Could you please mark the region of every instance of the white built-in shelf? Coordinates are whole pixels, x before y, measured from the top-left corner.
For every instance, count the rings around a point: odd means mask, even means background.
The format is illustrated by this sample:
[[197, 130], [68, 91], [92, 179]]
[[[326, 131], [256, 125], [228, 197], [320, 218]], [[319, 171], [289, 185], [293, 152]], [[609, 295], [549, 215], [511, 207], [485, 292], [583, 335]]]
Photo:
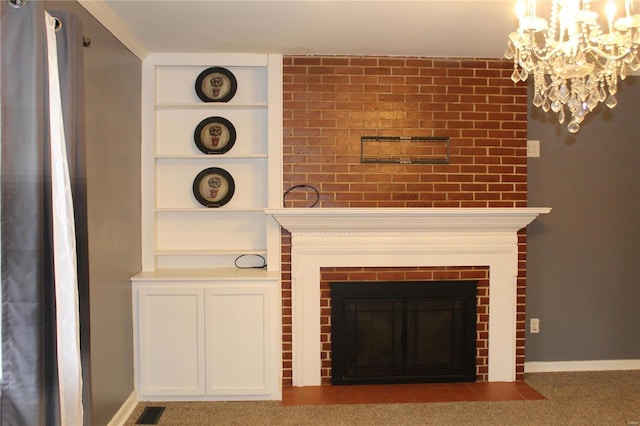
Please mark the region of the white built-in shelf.
[[256, 280], [260, 281], [269, 280], [277, 281], [280, 277], [280, 273], [276, 271], [267, 271], [266, 269], [250, 268], [246, 269], [238, 268], [192, 268], [188, 269], [176, 268], [167, 268], [163, 269], [157, 269], [154, 271], [144, 271], [139, 273], [133, 277], [133, 282], [139, 282], [150, 281], [153, 285], [166, 281], [174, 284], [176, 280], [185, 281], [213, 281]]
[[265, 209], [260, 207], [232, 208], [223, 207], [211, 208], [202, 207], [188, 208], [170, 208], [157, 208], [154, 210], [158, 213], [213, 213], [232, 212], [236, 213], [251, 212], [264, 212]]
[[245, 155], [223, 154], [225, 155], [217, 154], [211, 154], [177, 155], [168, 155], [162, 154], [154, 156], [158, 160], [205, 160], [209, 161], [216, 160], [216, 161], [221, 160], [225, 161], [234, 160], [253, 160], [266, 159], [268, 158], [266, 154], [249, 154]]
[[160, 250], [156, 250], [156, 255], [171, 256], [179, 255], [184, 256], [198, 256], [221, 255], [240, 255], [244, 254], [251, 255], [265, 255], [267, 250], [254, 249], [256, 248], [246, 249], [239, 248], [237, 249], [180, 249]]
[[183, 109], [210, 110], [221, 109], [219, 110], [236, 109], [240, 109], [244, 110], [249, 109], [266, 109], [268, 105], [262, 102], [254, 103], [232, 104], [234, 103], [220, 103], [208, 102], [206, 103], [166, 103], [156, 104], [155, 107], [158, 110], [179, 110]]

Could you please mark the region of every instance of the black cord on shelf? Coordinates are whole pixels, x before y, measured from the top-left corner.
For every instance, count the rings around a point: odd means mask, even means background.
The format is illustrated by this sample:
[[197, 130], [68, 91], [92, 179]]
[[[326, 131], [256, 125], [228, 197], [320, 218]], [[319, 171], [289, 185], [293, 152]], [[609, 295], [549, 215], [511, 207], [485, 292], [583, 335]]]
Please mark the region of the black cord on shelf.
[[284, 192], [283, 197], [283, 207], [287, 208], [286, 202], [286, 198], [289, 193], [293, 190], [295, 189], [306, 188], [313, 190], [315, 193], [316, 198], [312, 205], [309, 206], [309, 208], [314, 207], [318, 204], [320, 197], [320, 196], [319, 192], [317, 188], [311, 185], [307, 184], [298, 184], [300, 185], [295, 185], [289, 188]]
[[[234, 263], [236, 268], [241, 269], [263, 269], [267, 267], [267, 263], [265, 258], [261, 255], [257, 254], [242, 254], [235, 259]], [[238, 264], [238, 260], [246, 256], [254, 256], [258, 257], [262, 259], [262, 265], [258, 266], [239, 266]]]

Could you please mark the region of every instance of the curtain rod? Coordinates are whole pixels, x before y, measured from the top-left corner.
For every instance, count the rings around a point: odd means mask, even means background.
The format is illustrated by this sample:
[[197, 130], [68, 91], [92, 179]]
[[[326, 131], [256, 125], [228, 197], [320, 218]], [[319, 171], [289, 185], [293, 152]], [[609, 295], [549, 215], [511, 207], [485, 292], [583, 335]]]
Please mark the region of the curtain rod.
[[[27, 0], [8, 0], [9, 4], [13, 7], [15, 8], [19, 8], [25, 5]], [[55, 28], [56, 32], [60, 30], [62, 27], [62, 22], [59, 18], [55, 17], [54, 16], [55, 22]], [[84, 47], [88, 47], [90, 46], [92, 42], [90, 38], [83, 36], [83, 45]]]

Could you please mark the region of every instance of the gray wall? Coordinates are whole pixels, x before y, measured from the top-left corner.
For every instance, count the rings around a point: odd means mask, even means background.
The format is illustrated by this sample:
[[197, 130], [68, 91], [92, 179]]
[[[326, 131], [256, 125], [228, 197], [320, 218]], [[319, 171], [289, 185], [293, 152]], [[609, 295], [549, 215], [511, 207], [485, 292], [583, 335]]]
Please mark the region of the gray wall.
[[526, 334], [526, 361], [560, 361], [640, 359], [640, 160], [640, 77], [628, 77], [620, 86], [615, 109], [609, 110], [602, 105], [585, 120], [579, 133], [573, 136], [558, 124], [555, 114], [546, 114], [534, 107], [529, 107], [528, 138], [541, 140], [541, 158], [528, 158], [528, 206], [548, 206], [554, 208], [549, 215], [540, 217], [528, 227], [527, 284], [527, 325], [531, 317], [541, 318], [540, 334]]
[[130, 277], [141, 270], [140, 201], [140, 119], [141, 62], [82, 7], [75, 1], [47, 1], [47, 9], [69, 10], [82, 19], [85, 36], [91, 39], [91, 46], [84, 49], [87, 149], [90, 286], [92, 412], [93, 425], [106, 425], [134, 390], [132, 326], [132, 307]]

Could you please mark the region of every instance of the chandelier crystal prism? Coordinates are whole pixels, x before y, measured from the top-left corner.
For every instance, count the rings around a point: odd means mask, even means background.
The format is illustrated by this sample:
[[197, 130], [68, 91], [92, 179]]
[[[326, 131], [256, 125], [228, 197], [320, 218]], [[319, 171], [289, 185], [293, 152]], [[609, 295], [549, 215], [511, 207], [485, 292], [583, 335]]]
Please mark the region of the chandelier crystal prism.
[[[629, 72], [640, 70], [640, 60], [638, 54], [640, 43], [640, 11], [633, 9], [632, 0], [624, 0], [625, 11], [617, 18], [617, 1], [595, 2], [588, 0], [552, 0], [549, 21], [537, 16], [536, 0], [518, 0], [515, 8], [519, 23], [518, 29], [509, 35], [505, 58], [514, 60], [514, 70], [511, 77], [514, 82], [525, 81], [532, 74], [534, 79], [534, 95], [532, 103], [546, 112], [550, 110], [558, 114], [558, 119], [561, 124], [571, 115], [567, 126], [569, 132], [576, 133], [587, 114], [595, 109], [602, 102], [609, 108], [615, 108], [618, 79], [624, 79]], [[604, 4], [606, 19], [602, 20], [605, 30], [601, 28], [599, 14], [592, 9], [593, 3]]]

